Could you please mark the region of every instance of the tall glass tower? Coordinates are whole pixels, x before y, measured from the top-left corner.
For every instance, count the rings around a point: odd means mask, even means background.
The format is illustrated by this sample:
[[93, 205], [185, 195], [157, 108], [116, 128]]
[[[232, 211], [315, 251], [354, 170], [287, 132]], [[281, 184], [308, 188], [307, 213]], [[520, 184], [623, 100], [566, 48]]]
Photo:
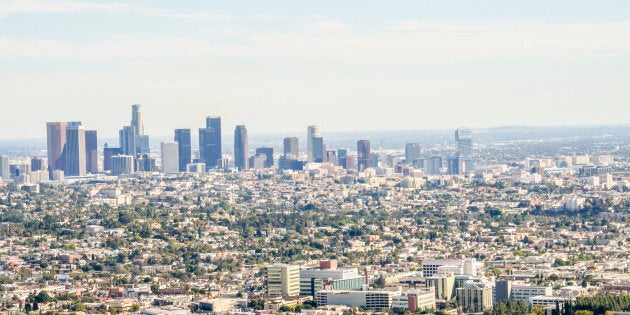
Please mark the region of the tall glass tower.
[[234, 142], [234, 149], [235, 167], [241, 170], [248, 169], [248, 154], [249, 150], [248, 145], [248, 136], [246, 127], [243, 125], [237, 125], [235, 129]]

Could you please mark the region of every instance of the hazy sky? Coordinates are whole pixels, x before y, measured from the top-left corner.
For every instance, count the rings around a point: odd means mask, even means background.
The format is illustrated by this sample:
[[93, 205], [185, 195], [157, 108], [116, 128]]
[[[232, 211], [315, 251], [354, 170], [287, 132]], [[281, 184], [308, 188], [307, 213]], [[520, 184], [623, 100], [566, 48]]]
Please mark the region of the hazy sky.
[[630, 124], [630, 1], [531, 1], [469, 1], [324, 0], [310, 1], [207, 1], [82, 1], [0, 0], [0, 101], [2, 112], [0, 138], [44, 138], [46, 121], [81, 120], [88, 129], [96, 129], [104, 137], [114, 137], [121, 126], [129, 123], [131, 103], [143, 104], [146, 134], [169, 135], [174, 128], [202, 128], [205, 115], [222, 115], [225, 133], [232, 132], [236, 124], [246, 124], [250, 134], [275, 132], [304, 133], [308, 124], [319, 124], [323, 131], [481, 127], [508, 125]]

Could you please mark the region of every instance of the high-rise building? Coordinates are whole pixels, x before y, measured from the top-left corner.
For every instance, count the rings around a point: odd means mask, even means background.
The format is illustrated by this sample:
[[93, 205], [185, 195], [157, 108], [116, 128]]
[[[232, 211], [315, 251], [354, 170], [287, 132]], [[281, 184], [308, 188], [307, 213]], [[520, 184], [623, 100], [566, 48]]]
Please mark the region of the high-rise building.
[[264, 167], [264, 168], [273, 167], [274, 165], [274, 158], [273, 156], [274, 152], [273, 148], [269, 147], [259, 147], [261, 148], [256, 148], [256, 154], [261, 154], [265, 156]]
[[[313, 162], [315, 161], [314, 152], [314, 146], [313, 139], [319, 137], [319, 126], [314, 125], [312, 126], [308, 126], [307, 129], [307, 162]], [[323, 156], [323, 151], [322, 154]]]
[[492, 308], [492, 287], [481, 283], [474, 283], [470, 284], [464, 284], [464, 286], [456, 289], [457, 302], [465, 312], [471, 312], [480, 313], [488, 309]]
[[343, 159], [348, 156], [348, 149], [337, 149], [337, 153], [338, 165], [342, 166], [346, 165], [342, 162], [342, 158]]
[[103, 157], [104, 155], [103, 164], [103, 171], [111, 171], [112, 169], [112, 157], [118, 155], [122, 155], [122, 149], [120, 148], [116, 148], [108, 147], [106, 143], [103, 150]]
[[458, 174], [464, 174], [473, 170], [473, 163], [472, 140], [472, 133], [470, 129], [466, 128], [458, 128], [455, 132], [455, 138], [457, 149], [456, 155], [459, 159], [459, 163]]
[[370, 141], [368, 140], [358, 140], [357, 143], [357, 161], [358, 171], [362, 171], [370, 167]]
[[86, 150], [85, 129], [80, 122], [69, 122], [66, 128], [66, 135], [65, 158], [66, 164], [64, 171], [66, 176], [84, 176], [86, 173]]
[[122, 150], [122, 154], [132, 156], [135, 158], [137, 153], [136, 140], [136, 134], [134, 126], [124, 126], [119, 132], [120, 149]]
[[52, 178], [54, 170], [64, 170], [66, 165], [64, 152], [66, 143], [66, 122], [47, 122], [47, 141], [48, 163], [48, 169]]
[[177, 142], [161, 142], [161, 151], [162, 173], [175, 173], [179, 172], [179, 156], [178, 151], [179, 151]]
[[142, 114], [141, 105], [139, 104], [133, 104], [132, 107], [132, 117], [131, 124], [135, 129], [137, 135], [144, 135], [144, 127], [142, 118]]
[[299, 154], [299, 149], [298, 138], [296, 137], [285, 137], [284, 140], [284, 151], [283, 153], [285, 157], [290, 157], [297, 158]]
[[133, 104], [132, 107], [132, 112], [131, 127], [133, 127], [135, 134], [135, 155], [148, 154], [150, 153], [150, 145], [149, 136], [144, 134], [144, 125], [143, 123], [141, 105], [139, 104]]
[[10, 179], [11, 177], [9, 163], [9, 157], [6, 155], [0, 155], [0, 178], [5, 181]]
[[326, 160], [334, 165], [338, 165], [337, 150], [327, 150], [326, 153]]
[[187, 164], [191, 163], [192, 152], [191, 145], [191, 129], [175, 129], [174, 141], [176, 141], [178, 145], [178, 158], [179, 156], [178, 167], [180, 172], [185, 172]]
[[425, 172], [428, 174], [440, 174], [443, 167], [445, 163], [443, 157], [438, 156], [434, 156], [425, 160], [424, 164], [425, 166]]
[[249, 150], [248, 145], [248, 135], [246, 127], [243, 125], [237, 125], [235, 129], [234, 142], [234, 149], [235, 167], [240, 170], [244, 170], [248, 169], [248, 161], [249, 163], [248, 154]]
[[112, 170], [112, 175], [127, 175], [133, 173], [134, 169], [134, 157], [129, 155], [117, 155], [112, 157], [111, 156]]
[[405, 148], [405, 162], [413, 165], [416, 166], [422, 158], [421, 156], [422, 152], [422, 148], [420, 144], [418, 143], [406, 143]]
[[267, 160], [267, 156], [262, 153], [258, 153], [253, 156], [249, 158], [249, 161], [248, 165], [249, 169], [254, 169], [258, 170], [262, 169], [266, 167], [265, 165]]
[[292, 297], [300, 295], [300, 275], [299, 266], [295, 265], [277, 264], [267, 267], [267, 282], [268, 286], [267, 290], [269, 297]]
[[222, 157], [221, 130], [221, 117], [206, 117], [206, 128], [199, 128], [199, 152], [201, 161], [205, 163], [208, 169], [217, 167]]
[[98, 173], [98, 151], [97, 134], [97, 130], [86, 130], [85, 133], [86, 164], [86, 172], [93, 174]]
[[323, 142], [323, 137], [315, 137], [311, 138], [311, 152], [312, 160], [309, 162], [321, 163], [326, 162], [325, 157], [326, 147]]
[[31, 160], [31, 170], [34, 171], [44, 171], [44, 160], [41, 158], [37, 157], [33, 157]]

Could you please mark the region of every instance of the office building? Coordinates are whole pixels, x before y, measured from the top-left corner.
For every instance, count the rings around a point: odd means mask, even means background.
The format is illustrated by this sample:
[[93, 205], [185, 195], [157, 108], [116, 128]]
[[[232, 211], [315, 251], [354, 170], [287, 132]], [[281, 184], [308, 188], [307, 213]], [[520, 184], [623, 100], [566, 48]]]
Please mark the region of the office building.
[[249, 169], [255, 169], [260, 170], [265, 168], [266, 166], [267, 157], [266, 155], [261, 153], [258, 153], [253, 156], [249, 158], [249, 160], [248, 165]]
[[109, 147], [106, 143], [103, 150], [103, 171], [111, 171], [112, 169], [112, 162], [111, 158], [114, 156], [123, 154], [121, 148], [115, 148]]
[[510, 293], [510, 299], [515, 302], [522, 301], [525, 303], [529, 303], [529, 299], [532, 297], [541, 296], [552, 296], [552, 286], [540, 286], [518, 285], [512, 285]]
[[179, 156], [178, 164], [178, 168], [180, 172], [185, 172], [187, 164], [191, 163], [192, 154], [191, 141], [191, 129], [175, 129], [174, 141], [178, 143], [178, 158]]
[[472, 312], [479, 313], [491, 308], [492, 308], [492, 287], [484, 284], [478, 283], [473, 284], [466, 284], [461, 288], [456, 289], [457, 302], [462, 308], [466, 312]]
[[66, 165], [64, 171], [66, 176], [82, 176], [86, 175], [86, 148], [85, 129], [80, 122], [70, 122], [66, 127], [66, 135], [65, 158]]
[[11, 175], [10, 176], [9, 157], [6, 155], [0, 155], [0, 178], [4, 181], [6, 181], [10, 179]]
[[318, 306], [335, 305], [343, 305], [353, 307], [361, 307], [372, 310], [380, 310], [391, 307], [393, 297], [400, 294], [400, 292], [391, 291], [361, 290], [354, 291], [350, 290], [323, 290], [316, 293], [316, 301]]
[[449, 300], [453, 298], [455, 294], [455, 278], [454, 274], [449, 273], [447, 274], [436, 274], [432, 276], [425, 277], [425, 285], [427, 290], [434, 289], [436, 299], [440, 299]]
[[95, 130], [85, 130], [85, 139], [86, 161], [86, 169], [87, 173], [93, 174], [98, 173], [98, 152], [97, 131]]
[[429, 277], [434, 275], [438, 273], [438, 268], [442, 266], [455, 266], [460, 270], [460, 274], [463, 269], [462, 260], [456, 259], [426, 259], [428, 260], [423, 260], [422, 265], [422, 271], [424, 277]]
[[295, 265], [278, 264], [267, 267], [267, 282], [268, 286], [267, 290], [269, 297], [292, 297], [300, 295], [300, 275], [299, 266]]
[[358, 141], [357, 142], [357, 161], [358, 171], [363, 171], [368, 168], [370, 167], [370, 144], [369, 140], [360, 140]]
[[142, 172], [153, 172], [157, 170], [155, 157], [154, 159], [147, 154], [142, 154], [137, 157], [134, 162], [135, 164], [135, 171]]
[[129, 155], [117, 155], [112, 157], [111, 156], [112, 170], [112, 175], [126, 175], [130, 174], [134, 172], [134, 157]]
[[234, 142], [234, 149], [235, 167], [239, 170], [245, 170], [249, 168], [248, 165], [249, 160], [248, 157], [249, 150], [248, 145], [248, 136], [246, 127], [243, 125], [237, 125], [235, 129]]
[[493, 289], [494, 290], [493, 299], [493, 303], [501, 302], [509, 300], [511, 296], [512, 282], [513, 281], [507, 280], [497, 280]]
[[327, 150], [326, 153], [326, 160], [334, 165], [338, 165], [337, 150]]
[[[319, 137], [320, 137], [319, 132], [319, 126], [312, 125], [314, 126], [308, 126], [307, 129], [307, 162], [315, 162], [314, 150], [314, 146], [313, 139]], [[322, 140], [322, 145], [323, 143], [323, 138]], [[322, 154], [323, 156], [323, 152], [322, 150]]]
[[44, 165], [44, 161], [42, 158], [34, 157], [31, 160], [31, 170], [34, 171], [43, 171], [45, 170]]
[[48, 169], [52, 178], [54, 170], [59, 170], [63, 171], [66, 165], [64, 152], [66, 143], [66, 122], [47, 122], [47, 143], [48, 165]]
[[464, 174], [469, 172], [473, 170], [473, 163], [472, 140], [472, 133], [470, 129], [466, 128], [460, 128], [455, 131], [455, 138], [457, 150], [456, 155], [459, 160], [459, 165], [458, 174]]
[[259, 147], [261, 148], [256, 148], [256, 154], [261, 154], [265, 156], [264, 164], [264, 168], [273, 167], [274, 165], [274, 158], [273, 156], [274, 152], [273, 148], [269, 147]]
[[323, 137], [315, 137], [311, 138], [311, 151], [312, 161], [309, 162], [321, 163], [326, 162], [325, 157], [326, 147], [323, 142]]
[[450, 156], [446, 158], [447, 170], [447, 174], [451, 175], [455, 175], [459, 174], [459, 166], [460, 168], [459, 158], [456, 156]]
[[206, 127], [199, 129], [199, 154], [201, 161], [205, 163], [208, 169], [217, 167], [222, 157], [221, 130], [221, 117], [206, 117]]
[[161, 142], [161, 153], [162, 173], [179, 173], [179, 150], [177, 142]]
[[334, 290], [348, 290], [359, 289], [366, 284], [366, 280], [364, 276], [360, 275], [357, 268], [337, 268], [337, 263], [334, 261], [320, 261], [320, 267], [318, 268], [306, 269], [300, 270], [300, 296], [311, 296], [315, 297], [316, 293], [322, 290], [326, 286]]
[[144, 127], [143, 123], [141, 105], [139, 104], [133, 104], [132, 107], [132, 115], [131, 126], [133, 126], [135, 130], [137, 135], [144, 135]]
[[283, 142], [284, 146], [284, 148], [283, 153], [285, 157], [294, 158], [298, 158], [299, 154], [299, 145], [298, 138], [296, 137], [285, 137]]
[[147, 135], [136, 135], [135, 143], [136, 145], [136, 155], [149, 154], [150, 152], [150, 147], [149, 136]]
[[348, 156], [348, 149], [337, 149], [337, 153], [338, 165], [343, 166], [342, 159]]
[[134, 143], [136, 147], [134, 156], [144, 154], [150, 154], [150, 145], [149, 136], [144, 134], [144, 126], [143, 122], [141, 104], [132, 104], [132, 112], [131, 127], [133, 128], [135, 135], [135, 141]]
[[425, 168], [425, 172], [428, 174], [434, 174], [432, 175], [441, 174], [442, 170], [445, 163], [443, 157], [438, 156], [434, 156], [425, 160], [424, 164]]
[[420, 165], [422, 161], [422, 149], [421, 144], [417, 143], [406, 143], [405, 148], [405, 163], [411, 164], [415, 167], [419, 167], [419, 163]]
[[131, 126], [124, 126], [119, 132], [119, 146], [121, 150], [123, 155], [127, 155], [132, 156], [135, 158], [137, 154], [136, 139], [135, 127]]
[[350, 171], [351, 170], [355, 170], [355, 158], [352, 156], [345, 156], [340, 158], [339, 157], [340, 162], [340, 166], [341, 166], [345, 169]]
[[407, 310], [412, 313], [414, 313], [417, 311], [427, 311], [436, 309], [435, 297], [433, 292], [424, 290], [418, 290], [414, 291], [408, 292], [403, 292], [399, 295], [394, 295], [392, 298], [392, 303], [391, 308], [399, 313], [404, 313], [400, 311]]

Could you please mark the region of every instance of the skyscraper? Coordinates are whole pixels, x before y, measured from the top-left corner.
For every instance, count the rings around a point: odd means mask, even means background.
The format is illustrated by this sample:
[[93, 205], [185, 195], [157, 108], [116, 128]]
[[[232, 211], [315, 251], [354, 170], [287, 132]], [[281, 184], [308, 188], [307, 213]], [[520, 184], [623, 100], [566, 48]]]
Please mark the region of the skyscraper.
[[64, 170], [65, 166], [65, 161], [64, 150], [66, 143], [66, 122], [47, 122], [47, 140], [48, 162], [48, 169], [52, 178], [53, 171], [58, 170]]
[[144, 135], [144, 127], [142, 118], [142, 114], [141, 105], [139, 104], [133, 104], [132, 107], [132, 117], [131, 124], [135, 129], [136, 135]]
[[66, 176], [84, 176], [86, 173], [86, 148], [85, 129], [80, 122], [69, 122], [66, 128], [66, 135], [65, 158], [66, 164], [64, 171]]
[[103, 152], [104, 159], [103, 162], [103, 171], [111, 171], [112, 169], [112, 157], [117, 155], [121, 155], [122, 153], [122, 149], [120, 148], [116, 148], [108, 147], [106, 143]]
[[31, 157], [31, 171], [44, 171], [44, 162], [42, 158], [37, 157], [33, 157], [32, 159]]
[[370, 141], [368, 140], [358, 140], [357, 143], [357, 161], [358, 171], [362, 171], [370, 167]]
[[136, 134], [134, 126], [124, 126], [119, 132], [120, 149], [121, 149], [123, 155], [127, 155], [132, 156], [135, 158], [137, 153], [136, 142]]
[[248, 136], [246, 127], [243, 125], [237, 125], [235, 129], [234, 144], [234, 149], [235, 167], [240, 170], [244, 170], [248, 169], [248, 161], [249, 163], [248, 154], [249, 151], [248, 146]]
[[[133, 129], [134, 133], [134, 143], [135, 147], [134, 151], [134, 157], [144, 154], [150, 154], [150, 145], [149, 136], [144, 134], [144, 125], [143, 123], [141, 105], [139, 104], [132, 104], [132, 116], [130, 125]], [[130, 154], [129, 152], [125, 154]]]
[[5, 181], [10, 179], [10, 175], [9, 158], [7, 155], [0, 155], [0, 178]]
[[265, 156], [264, 167], [266, 168], [275, 166], [274, 165], [273, 148], [269, 147], [259, 147], [261, 148], [256, 148], [256, 154], [261, 154]]
[[312, 161], [310, 162], [321, 163], [326, 162], [325, 157], [326, 147], [323, 142], [323, 137], [315, 137], [311, 138], [311, 153]]
[[192, 150], [191, 149], [191, 129], [175, 129], [175, 134], [174, 139], [178, 144], [178, 157], [179, 155], [178, 167], [180, 172], [185, 172], [187, 164], [191, 163]]
[[456, 155], [459, 160], [458, 174], [464, 174], [473, 170], [473, 164], [472, 141], [472, 133], [470, 129], [466, 128], [458, 128], [455, 132], [455, 138], [457, 149]]
[[219, 161], [222, 157], [221, 130], [221, 117], [206, 117], [206, 128], [199, 128], [199, 147], [200, 157], [208, 169], [217, 167], [219, 165]]
[[298, 138], [296, 137], [285, 137], [284, 140], [284, 151], [283, 153], [285, 157], [288, 157], [297, 158], [299, 154], [299, 149]]
[[161, 149], [162, 171], [164, 173], [175, 173], [179, 172], [179, 156], [178, 152], [179, 150], [177, 142], [161, 142]]
[[86, 161], [86, 172], [93, 174], [98, 173], [98, 151], [97, 134], [97, 130], [85, 130], [85, 139]]
[[111, 158], [112, 164], [112, 175], [127, 175], [133, 173], [134, 169], [134, 157], [127, 155], [116, 155]]
[[319, 126], [314, 125], [312, 126], [308, 126], [307, 129], [307, 162], [314, 162], [314, 156], [313, 149], [314, 151], [313, 139], [317, 137], [319, 137]]
[[405, 148], [405, 162], [413, 165], [416, 166], [421, 159], [422, 148], [420, 144], [418, 143], [406, 143]]

